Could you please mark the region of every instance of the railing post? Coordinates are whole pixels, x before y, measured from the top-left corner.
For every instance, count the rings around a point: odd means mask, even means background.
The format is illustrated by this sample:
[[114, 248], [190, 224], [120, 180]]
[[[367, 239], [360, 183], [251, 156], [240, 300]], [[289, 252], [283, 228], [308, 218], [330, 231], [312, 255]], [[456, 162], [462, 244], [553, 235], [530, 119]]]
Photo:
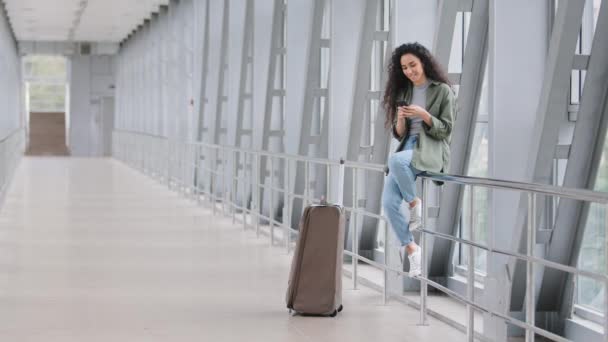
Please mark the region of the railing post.
[[199, 144], [195, 145], [195, 190], [194, 192], [196, 196], [196, 201], [199, 206], [200, 204], [200, 162], [201, 148]]
[[385, 268], [383, 270], [383, 299], [382, 304], [385, 305], [387, 304], [389, 295], [388, 286], [389, 281], [388, 278], [388, 272], [387, 267], [389, 266], [388, 259], [388, 251], [387, 247], [388, 233], [389, 235], [388, 228], [388, 223], [385, 219], [384, 224], [384, 259], [384, 264]]
[[352, 260], [352, 273], [353, 289], [357, 290], [358, 280], [357, 282], [358, 272], [358, 245], [357, 212], [358, 203], [357, 178], [357, 170], [354, 166], [352, 169], [353, 175], [353, 187], [352, 210], [351, 214], [352, 226], [352, 249], [353, 253]]
[[186, 164], [185, 163], [186, 168], [185, 173], [187, 184], [188, 194], [188, 198], [192, 199], [194, 197], [193, 184], [193, 176], [192, 172], [194, 168], [194, 158], [193, 153], [194, 155], [192, 143], [188, 142], [190, 143], [187, 143], [187, 147]]
[[167, 163], [167, 186], [169, 190], [171, 190], [171, 186], [172, 168], [172, 143], [171, 141], [167, 141], [167, 159], [166, 157]]
[[270, 182], [268, 190], [269, 190], [269, 211], [268, 215], [269, 219], [270, 235], [270, 246], [274, 245], [274, 214], [273, 216], [274, 210], [274, 157], [271, 155], [266, 158], [269, 158], [270, 172]]
[[285, 165], [284, 190], [284, 199], [283, 214], [284, 236], [286, 251], [288, 255], [290, 251], [291, 220], [291, 213], [290, 204], [291, 204], [289, 192], [290, 176], [290, 165], [289, 159], [285, 157], [284, 161]]
[[256, 152], [255, 157], [256, 162], [254, 183], [255, 185], [255, 196], [254, 200], [255, 206], [255, 221], [256, 237], [259, 237], [259, 224], [261, 212], [260, 205], [260, 173], [262, 172], [260, 169], [260, 155]]
[[[327, 202], [330, 202], [330, 199], [329, 194], [331, 190], [331, 164], [327, 163], [329, 164], [326, 164], [326, 185], [325, 198]], [[333, 203], [337, 203], [339, 202], [335, 202]]]
[[170, 154], [169, 149], [169, 145], [170, 143], [168, 139], [164, 142], [163, 148], [164, 156], [163, 154], [164, 174], [164, 180], [166, 183], [169, 188], [169, 174], [170, 176], [169, 167], [169, 156]]
[[309, 167], [308, 161], [304, 161], [304, 186], [303, 197], [304, 197], [302, 201], [303, 205], [303, 207], [305, 207], [310, 203], [309, 200], [309, 186], [310, 182]]
[[238, 153], [236, 149], [233, 152], [233, 168], [231, 193], [232, 211], [232, 223], [235, 224], [236, 220], [236, 208], [238, 200], [238, 180], [237, 182], [238, 176]]
[[176, 165], [177, 166], [176, 173], [176, 184], [177, 188], [176, 190], [178, 194], [179, 195], [183, 190], [183, 148], [182, 144], [178, 141], [176, 145], [177, 152], [176, 155], [177, 160]]
[[[467, 299], [472, 302], [474, 302], [475, 278], [474, 249], [472, 245], [468, 245], [468, 262], [467, 285]], [[475, 186], [470, 186], [470, 206], [469, 210], [470, 222], [468, 231], [469, 241], [474, 242], [474, 226], [475, 218], [474, 195]], [[473, 306], [469, 304], [467, 307], [467, 315], [468, 319], [467, 330], [467, 341], [472, 342], [474, 341], [474, 310]]]
[[180, 191], [184, 196], [185, 198], [186, 194], [186, 181], [185, 176], [186, 162], [186, 152], [187, 146], [186, 142], [181, 144], [180, 153], [180, 160], [179, 164], [180, 168], [179, 172], [180, 176]]
[[242, 190], [242, 211], [243, 229], [246, 230], [247, 228], [247, 216], [246, 218], [247, 210], [247, 171], [248, 173], [247, 166], [247, 156], [248, 156], [247, 152], [242, 152], [243, 160], [243, 167]]
[[[428, 325], [427, 318], [427, 285], [426, 280], [428, 276], [427, 255], [427, 238], [425, 232], [420, 232], [420, 244], [422, 251], [421, 269], [422, 273], [420, 279], [420, 321], [419, 325]], [[427, 218], [428, 198], [427, 194], [428, 190], [428, 180], [424, 178], [422, 180], [422, 223], [422, 228], [427, 230]]]
[[212, 206], [213, 214], [215, 217], [217, 209], [216, 206], [218, 197], [216, 196], [218, 189], [219, 185], [220, 184], [215, 184], [214, 180], [219, 183], [219, 177], [217, 173], [217, 151], [215, 147], [209, 147], [209, 154], [212, 158], [209, 167], [210, 182], [209, 183], [209, 198], [211, 206]]
[[[220, 145], [217, 150], [222, 159], [221, 165], [222, 173], [221, 171], [222, 180], [221, 193], [222, 215], [225, 216], [226, 214], [227, 190], [227, 183], [226, 178], [227, 174], [226, 170], [227, 162], [227, 158], [226, 153]], [[219, 172], [217, 167], [216, 166], [216, 171], [218, 171]]]
[[[604, 283], [604, 323], [604, 340], [608, 342], [608, 279]], [[605, 260], [607, 261], [604, 267], [605, 267], [604, 274], [608, 274], [608, 204], [604, 206], [605, 211], [604, 214], [605, 223], [604, 230], [605, 241], [604, 244]]]
[[[533, 326], [535, 325], [535, 285], [534, 264], [532, 260], [527, 260], [526, 291], [526, 323]], [[534, 257], [534, 250], [536, 235], [536, 193], [529, 193], [528, 198], [528, 213], [527, 236], [527, 242], [526, 257]], [[534, 331], [530, 329], [526, 329], [525, 342], [533, 342], [535, 338], [535, 334]]]
[[196, 193], [195, 190], [195, 175], [194, 177], [196, 170], [196, 145], [193, 143], [189, 143], [189, 153], [188, 159], [189, 157], [188, 178], [188, 182], [190, 190], [190, 198], [194, 199]]

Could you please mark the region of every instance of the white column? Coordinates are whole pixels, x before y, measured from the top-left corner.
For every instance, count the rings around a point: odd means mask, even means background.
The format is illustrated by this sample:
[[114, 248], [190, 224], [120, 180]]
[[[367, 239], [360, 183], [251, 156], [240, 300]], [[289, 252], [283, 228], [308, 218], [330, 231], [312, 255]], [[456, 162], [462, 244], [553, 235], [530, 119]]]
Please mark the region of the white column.
[[[490, 2], [488, 79], [489, 95], [489, 177], [510, 180], [526, 181], [524, 165], [528, 162], [528, 150], [535, 132], [533, 128], [541, 91], [545, 66], [548, 36], [547, 27], [548, 7], [546, 1], [531, 2], [524, 0], [504, 1], [494, 0]], [[491, 191], [489, 221], [494, 234], [495, 247], [516, 251], [517, 246], [504, 245], [513, 241], [512, 235], [515, 228], [520, 196], [517, 192]], [[506, 272], [507, 257], [489, 254], [485, 293], [485, 304], [496, 310], [509, 312], [510, 292], [510, 282]], [[507, 335], [505, 324], [496, 319], [487, 317], [484, 321], [484, 331], [488, 334], [496, 334], [487, 337], [494, 340], [505, 340]]]

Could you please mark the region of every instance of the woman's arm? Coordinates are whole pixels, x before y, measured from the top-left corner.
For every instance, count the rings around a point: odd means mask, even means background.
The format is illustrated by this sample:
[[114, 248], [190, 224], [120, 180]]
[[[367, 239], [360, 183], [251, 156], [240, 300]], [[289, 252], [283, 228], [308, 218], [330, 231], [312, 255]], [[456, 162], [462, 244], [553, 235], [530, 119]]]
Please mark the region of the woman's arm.
[[406, 119], [404, 118], [397, 118], [396, 122], [397, 123], [393, 125], [393, 134], [396, 139], [399, 140], [405, 135], [406, 130], [407, 126]]
[[455, 107], [454, 104], [454, 96], [451, 90], [448, 86], [445, 86], [443, 97], [441, 102], [439, 115], [435, 117], [429, 114], [428, 118], [424, 118], [426, 133], [436, 139], [441, 140], [445, 139], [451, 135]]
[[396, 107], [396, 116], [394, 122], [393, 120], [392, 132], [395, 139], [400, 140], [404, 137], [407, 131], [407, 124], [405, 107]]

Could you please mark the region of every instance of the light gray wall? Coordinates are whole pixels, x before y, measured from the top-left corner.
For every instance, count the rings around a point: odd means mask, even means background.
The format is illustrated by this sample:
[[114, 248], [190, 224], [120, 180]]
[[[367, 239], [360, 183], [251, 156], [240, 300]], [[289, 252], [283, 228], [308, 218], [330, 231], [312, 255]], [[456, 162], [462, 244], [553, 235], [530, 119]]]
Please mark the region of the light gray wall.
[[21, 60], [17, 50], [17, 46], [11, 33], [11, 29], [5, 15], [4, 11], [0, 9], [0, 139], [2, 139], [22, 126], [22, 120], [24, 111], [22, 94], [21, 73]]
[[393, 42], [396, 46], [405, 43], [417, 41], [429, 49], [432, 50], [435, 33], [438, 5], [438, 0], [425, 1], [405, 0], [395, 1], [394, 26], [394, 37]]
[[[73, 156], [90, 157], [102, 155], [105, 138], [103, 133], [104, 113], [109, 113], [103, 108], [102, 98], [114, 96], [114, 56], [71, 56], [70, 61], [70, 94], [69, 109], [70, 131], [70, 151]], [[113, 118], [104, 118], [109, 121]]]

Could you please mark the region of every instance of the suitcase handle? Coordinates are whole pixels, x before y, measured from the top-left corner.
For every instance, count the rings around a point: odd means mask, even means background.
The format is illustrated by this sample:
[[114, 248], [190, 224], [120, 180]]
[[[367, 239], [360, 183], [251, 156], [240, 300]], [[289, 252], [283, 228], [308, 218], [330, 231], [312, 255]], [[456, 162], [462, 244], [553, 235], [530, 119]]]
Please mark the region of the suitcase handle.
[[345, 161], [342, 157], [340, 160], [338, 179], [338, 190], [337, 203], [339, 206], [343, 206], [344, 198], [343, 200], [344, 192], [344, 185], [345, 165]]

